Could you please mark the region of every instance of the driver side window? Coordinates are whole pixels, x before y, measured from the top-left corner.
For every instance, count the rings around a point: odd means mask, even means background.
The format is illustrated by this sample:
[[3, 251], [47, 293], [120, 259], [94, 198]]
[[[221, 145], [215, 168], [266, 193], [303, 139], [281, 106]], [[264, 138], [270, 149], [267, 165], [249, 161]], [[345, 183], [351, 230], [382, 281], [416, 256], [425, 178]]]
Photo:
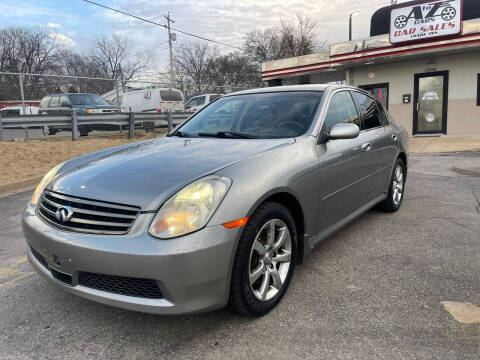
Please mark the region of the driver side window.
[[343, 92], [338, 92], [332, 95], [325, 118], [324, 122], [326, 131], [329, 132], [333, 126], [339, 123], [352, 123], [357, 125], [362, 130], [361, 126], [361, 122], [356, 109], [351, 95], [349, 91], [341, 91]]

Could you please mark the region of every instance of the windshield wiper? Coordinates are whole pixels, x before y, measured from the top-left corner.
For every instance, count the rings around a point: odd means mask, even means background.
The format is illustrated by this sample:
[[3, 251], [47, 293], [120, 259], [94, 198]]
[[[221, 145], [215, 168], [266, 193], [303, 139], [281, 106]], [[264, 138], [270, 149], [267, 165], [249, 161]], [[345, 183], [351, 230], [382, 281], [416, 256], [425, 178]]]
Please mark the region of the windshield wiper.
[[190, 137], [187, 133], [180, 131], [182, 130], [177, 130], [172, 133], [167, 135], [168, 137], [175, 136], [187, 138]]
[[256, 136], [243, 133], [228, 131], [219, 131], [221, 132], [213, 133], [198, 133], [198, 136], [203, 137], [209, 137], [228, 138], [237, 138], [250, 139], [257, 138]]

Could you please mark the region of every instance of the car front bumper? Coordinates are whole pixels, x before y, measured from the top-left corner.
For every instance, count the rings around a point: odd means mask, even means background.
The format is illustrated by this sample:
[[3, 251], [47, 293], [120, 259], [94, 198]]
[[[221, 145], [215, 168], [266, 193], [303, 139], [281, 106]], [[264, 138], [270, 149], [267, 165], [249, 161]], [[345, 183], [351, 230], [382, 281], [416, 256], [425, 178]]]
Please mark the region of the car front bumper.
[[[29, 246], [28, 258], [36, 272], [52, 284], [70, 293], [105, 304], [136, 311], [163, 314], [182, 314], [200, 312], [216, 309], [225, 306], [228, 300], [231, 268], [237, 240], [241, 229], [227, 229], [220, 225], [207, 227], [192, 234], [169, 240], [160, 240], [149, 235], [145, 230], [155, 214], [140, 214], [128, 235], [94, 235], [82, 233], [61, 231], [46, 224], [36, 214], [36, 206], [27, 205], [22, 221], [23, 232]], [[79, 285], [79, 276], [81, 272], [154, 280], [161, 292], [162, 298], [149, 298], [130, 296]], [[72, 281], [65, 282], [57, 275], [62, 273]], [[38, 254], [40, 254], [43, 261], [39, 261]], [[32, 247], [37, 254], [32, 252]]]

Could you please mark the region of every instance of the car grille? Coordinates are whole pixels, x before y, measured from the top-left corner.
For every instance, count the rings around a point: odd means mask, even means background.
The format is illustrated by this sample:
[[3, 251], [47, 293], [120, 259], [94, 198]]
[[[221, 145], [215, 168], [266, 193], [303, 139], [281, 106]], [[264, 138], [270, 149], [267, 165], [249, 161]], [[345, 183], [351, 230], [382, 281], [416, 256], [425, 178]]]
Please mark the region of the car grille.
[[[38, 212], [41, 218], [49, 224], [62, 230], [77, 232], [100, 234], [113, 234], [117, 235], [127, 233], [133, 224], [140, 211], [139, 207], [104, 202], [76, 197], [47, 190], [45, 190], [42, 195], [39, 201]], [[72, 216], [68, 221], [63, 221], [56, 216], [57, 210], [63, 207], [70, 207], [73, 212]]]
[[118, 112], [118, 109], [102, 109], [101, 112], [104, 113], [113, 113]]
[[156, 299], [161, 299], [163, 296], [155, 281], [151, 279], [133, 278], [85, 272], [80, 272], [78, 284], [89, 288], [122, 295], [145, 298]]

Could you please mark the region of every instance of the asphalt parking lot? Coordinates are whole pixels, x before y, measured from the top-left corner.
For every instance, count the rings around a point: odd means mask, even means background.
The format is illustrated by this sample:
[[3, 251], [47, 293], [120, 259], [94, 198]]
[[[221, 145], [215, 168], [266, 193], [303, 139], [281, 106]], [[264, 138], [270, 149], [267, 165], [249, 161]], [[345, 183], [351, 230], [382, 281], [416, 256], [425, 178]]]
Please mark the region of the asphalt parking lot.
[[441, 305], [442, 301], [470, 302], [480, 306], [480, 153], [411, 156], [406, 195], [403, 206], [397, 214], [386, 214], [372, 210], [319, 246], [305, 264], [297, 268], [290, 288], [282, 302], [273, 312], [262, 318], [252, 319], [232, 314], [225, 310], [193, 316], [166, 317], [135, 313], [101, 305], [73, 296], [51, 287], [33, 272], [25, 257], [25, 246], [20, 227], [20, 214], [31, 193], [24, 193], [0, 199], [0, 345], [0, 359], [49, 359], [58, 358], [81, 359], [105, 358], [152, 359], [271, 359], [480, 359], [480, 324], [466, 324], [456, 321]]

